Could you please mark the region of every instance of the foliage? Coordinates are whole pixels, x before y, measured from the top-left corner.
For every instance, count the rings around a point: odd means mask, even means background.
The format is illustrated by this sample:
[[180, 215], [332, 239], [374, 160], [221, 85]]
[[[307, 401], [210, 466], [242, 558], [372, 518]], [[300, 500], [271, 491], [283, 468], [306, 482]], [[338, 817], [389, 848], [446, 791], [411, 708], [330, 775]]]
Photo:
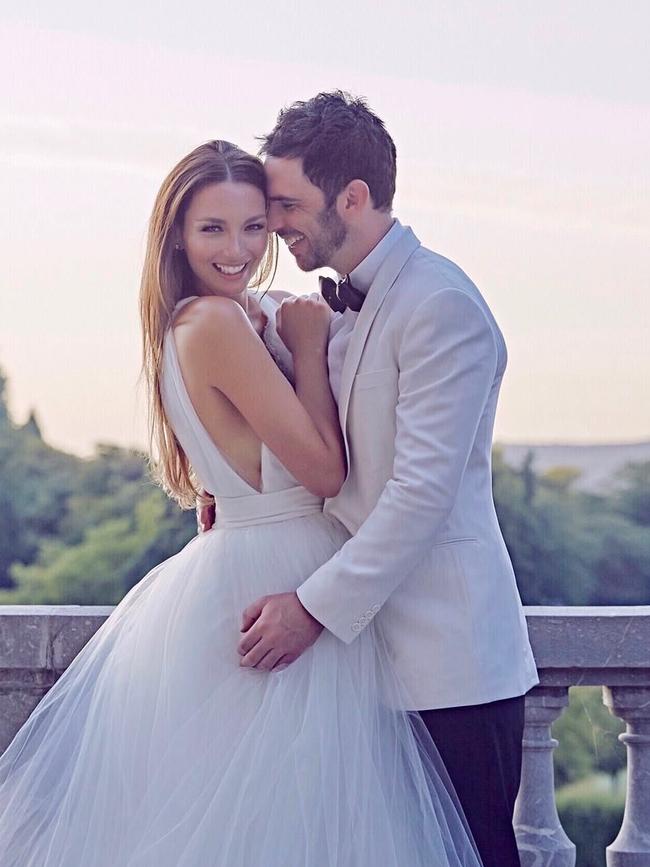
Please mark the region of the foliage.
[[10, 585], [9, 571], [12, 563], [29, 563], [36, 557], [42, 540], [57, 535], [61, 518], [65, 513], [67, 500], [75, 486], [79, 459], [53, 449], [44, 443], [34, 428], [18, 429], [12, 426], [6, 418], [6, 409], [1, 409], [0, 419], [5, 418], [4, 423], [0, 422], [0, 537], [0, 587]]
[[584, 779], [596, 772], [607, 774], [613, 779], [626, 767], [626, 749], [618, 740], [618, 736], [624, 729], [623, 722], [612, 715], [602, 701], [602, 691], [600, 687], [572, 687], [570, 691], [570, 705], [553, 726], [553, 736], [560, 742], [554, 752], [555, 782], [558, 787]]
[[632, 522], [621, 515], [622, 514], [604, 512], [598, 515], [594, 515], [590, 524], [592, 533], [599, 541], [599, 553], [592, 566], [594, 579], [594, 583], [589, 604], [600, 605], [635, 605], [648, 603], [650, 594], [650, 533], [648, 528]]
[[194, 516], [182, 512], [151, 483], [143, 455], [111, 445], [99, 445], [93, 458], [85, 460], [57, 451], [44, 443], [34, 416], [21, 429], [11, 423], [4, 399], [5, 381], [0, 372], [0, 589], [0, 603], [65, 604], [114, 604], [157, 563], [177, 552], [195, 533]]
[[593, 541], [589, 534], [581, 513], [574, 508], [575, 496], [569, 488], [558, 488], [554, 481], [547, 484], [533, 473], [530, 459], [525, 461], [520, 471], [505, 465], [497, 449], [493, 459], [493, 482], [495, 502], [499, 519], [517, 577], [523, 601], [528, 604], [545, 605], [570, 604], [585, 604], [591, 593], [595, 579], [589, 566], [593, 556]]
[[610, 495], [595, 496], [576, 489], [577, 471], [564, 467], [554, 469], [541, 476], [534, 472], [532, 453], [528, 455], [519, 469], [507, 465], [497, 447], [493, 455], [493, 486], [496, 509], [513, 564], [524, 603], [531, 605], [556, 605], [647, 604], [650, 581], [650, 535], [647, 531], [650, 463], [629, 464], [614, 481], [616, 486]]
[[577, 787], [573, 786], [556, 792], [556, 800], [561, 823], [567, 835], [576, 846], [576, 867], [606, 867], [605, 852], [607, 846], [616, 838], [622, 822], [625, 797], [624, 793], [611, 787], [607, 791], [599, 790], [591, 780]]
[[[179, 511], [151, 482], [144, 457], [135, 451], [100, 443], [92, 459], [82, 459], [51, 448], [43, 440], [34, 414], [22, 428], [12, 422], [5, 402], [6, 381], [0, 371], [0, 589], [0, 601], [113, 603], [156, 563], [178, 550], [194, 533], [194, 516]], [[508, 466], [497, 448], [493, 456], [493, 486], [497, 511], [525, 604], [642, 604], [647, 601], [650, 581], [650, 464], [630, 464], [614, 479], [609, 495], [592, 496], [575, 488], [579, 473], [571, 467], [558, 467], [539, 475], [530, 452], [519, 469]]]
[[622, 515], [639, 526], [650, 527], [650, 462], [636, 464], [629, 464], [617, 475], [614, 503], [616, 510]]
[[16, 589], [2, 593], [2, 601], [11, 603], [54, 604], [96, 604], [99, 598], [104, 604], [116, 604], [135, 581], [143, 576], [156, 560], [161, 560], [175, 552], [166, 550], [160, 538], [169, 528], [165, 515], [165, 503], [156, 491], [151, 491], [146, 498], [136, 504], [133, 515], [108, 519], [95, 526], [88, 527], [79, 543], [71, 545], [58, 541], [48, 541], [41, 547], [37, 561], [27, 566], [18, 564], [12, 568], [12, 576], [16, 582]]

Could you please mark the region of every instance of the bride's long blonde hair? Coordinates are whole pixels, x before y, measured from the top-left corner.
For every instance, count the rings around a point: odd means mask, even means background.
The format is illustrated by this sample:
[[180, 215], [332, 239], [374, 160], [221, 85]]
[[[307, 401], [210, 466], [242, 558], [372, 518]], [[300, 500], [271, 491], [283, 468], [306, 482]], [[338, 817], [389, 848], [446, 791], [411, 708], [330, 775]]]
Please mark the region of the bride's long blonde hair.
[[[179, 162], [164, 180], [156, 198], [149, 225], [146, 254], [142, 274], [139, 303], [142, 329], [143, 373], [147, 384], [150, 457], [155, 479], [182, 508], [193, 508], [198, 490], [197, 482], [189, 462], [166, 417], [161, 396], [161, 382], [164, 338], [178, 300], [193, 294], [194, 279], [182, 247], [182, 227], [185, 214], [193, 196], [206, 185], [228, 181], [245, 183], [255, 186], [266, 196], [266, 183], [262, 161], [228, 142], [215, 140], [199, 146]], [[277, 260], [277, 243], [270, 234], [266, 250], [250, 286], [258, 287], [274, 273]]]

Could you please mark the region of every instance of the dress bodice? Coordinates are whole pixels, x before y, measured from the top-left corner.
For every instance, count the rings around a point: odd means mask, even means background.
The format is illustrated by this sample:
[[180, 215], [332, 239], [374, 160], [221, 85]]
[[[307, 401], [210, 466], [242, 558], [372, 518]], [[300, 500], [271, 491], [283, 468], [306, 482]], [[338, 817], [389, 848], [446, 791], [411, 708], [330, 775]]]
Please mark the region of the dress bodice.
[[[217, 501], [217, 525], [234, 526], [276, 520], [320, 510], [323, 502], [301, 486], [264, 443], [261, 444], [261, 491], [256, 490], [237, 473], [213, 441], [194, 408], [184, 382], [176, 349], [173, 330], [170, 326], [165, 337], [163, 353], [162, 382], [162, 401], [168, 420], [202, 487], [213, 493]], [[278, 303], [267, 294], [260, 299], [260, 305], [267, 318], [262, 338], [271, 356], [282, 373], [292, 382], [293, 376], [292, 356], [278, 334], [274, 321]], [[193, 300], [194, 296], [182, 299], [176, 306], [172, 320], [181, 307]]]

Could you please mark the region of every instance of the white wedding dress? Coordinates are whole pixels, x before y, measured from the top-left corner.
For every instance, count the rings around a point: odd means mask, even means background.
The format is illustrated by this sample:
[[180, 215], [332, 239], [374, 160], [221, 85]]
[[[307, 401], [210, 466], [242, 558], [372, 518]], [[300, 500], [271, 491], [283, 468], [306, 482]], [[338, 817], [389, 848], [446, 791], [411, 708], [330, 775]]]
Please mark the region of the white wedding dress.
[[[461, 867], [478, 867], [479, 861], [451, 794], [442, 782], [443, 770], [416, 717], [395, 709], [401, 700], [381, 638], [380, 623], [374, 622], [348, 646], [326, 631], [294, 664], [275, 674], [240, 668], [237, 647], [242, 609], [262, 595], [293, 590], [347, 540], [345, 529], [321, 511], [322, 502], [301, 487], [263, 446], [261, 494], [240, 478], [218, 451], [196, 415], [183, 383], [171, 331], [167, 335], [164, 358], [163, 397], [169, 419], [202, 484], [218, 496], [216, 528], [199, 536], [135, 585], [39, 704], [0, 759], [0, 864], [4, 867]], [[273, 328], [275, 301], [262, 300], [269, 319], [264, 338], [277, 363], [290, 375], [291, 358]]]

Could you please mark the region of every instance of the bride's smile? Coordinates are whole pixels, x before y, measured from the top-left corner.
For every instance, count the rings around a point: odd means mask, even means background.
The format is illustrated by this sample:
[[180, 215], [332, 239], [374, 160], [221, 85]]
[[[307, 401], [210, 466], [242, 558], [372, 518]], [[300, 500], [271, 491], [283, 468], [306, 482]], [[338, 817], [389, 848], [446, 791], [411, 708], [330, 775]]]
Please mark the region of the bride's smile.
[[253, 278], [267, 247], [266, 203], [262, 192], [251, 184], [225, 181], [207, 184], [193, 195], [183, 220], [181, 245], [185, 252], [194, 282], [193, 293], [204, 295], [222, 295], [233, 298], [243, 297], [247, 287]]

